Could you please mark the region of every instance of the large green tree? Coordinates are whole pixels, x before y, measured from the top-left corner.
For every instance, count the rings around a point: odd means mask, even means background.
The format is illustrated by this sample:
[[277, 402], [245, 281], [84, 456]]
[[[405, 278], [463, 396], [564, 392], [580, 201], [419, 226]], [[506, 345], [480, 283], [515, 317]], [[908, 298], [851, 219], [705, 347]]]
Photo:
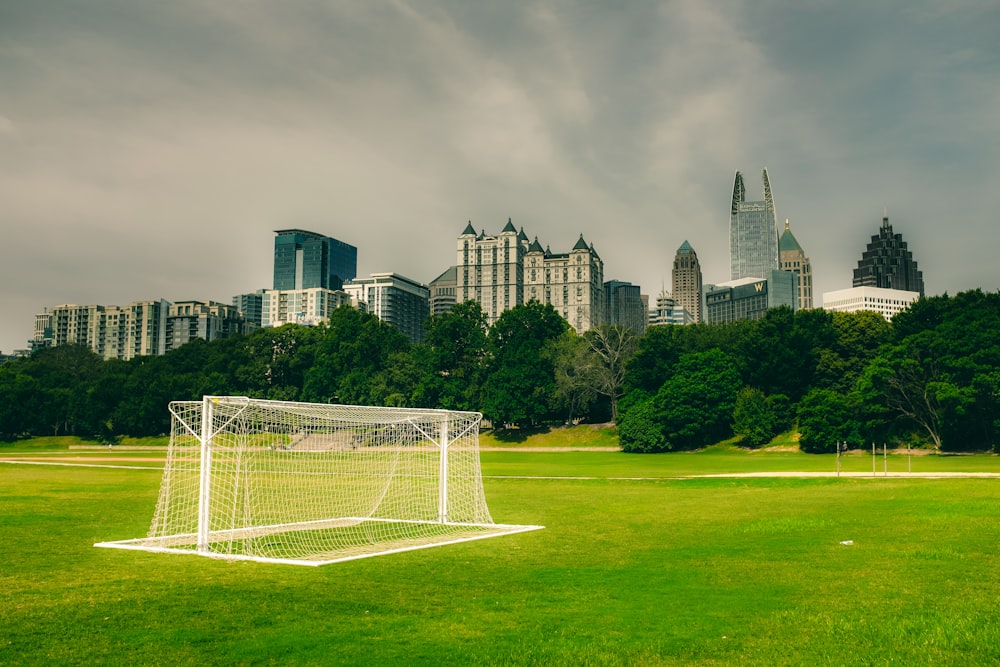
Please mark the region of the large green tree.
[[487, 344], [487, 373], [483, 388], [482, 413], [499, 428], [508, 424], [533, 425], [549, 416], [551, 399], [555, 389], [555, 377], [552, 357], [546, 349], [569, 329], [569, 325], [550, 305], [532, 301], [503, 312], [490, 329]]
[[418, 384], [416, 402], [425, 407], [465, 410], [479, 410], [481, 386], [489, 327], [486, 316], [477, 301], [467, 301], [456, 305], [448, 312], [432, 316], [426, 321], [424, 341], [413, 348], [415, 363], [423, 371]]
[[799, 446], [803, 451], [811, 453], [830, 453], [836, 451], [837, 443], [844, 442], [855, 445], [861, 444], [856, 407], [849, 396], [827, 389], [813, 389], [801, 399], [798, 409], [798, 421], [800, 436]]
[[[355, 404], [377, 404], [381, 387], [386, 386], [384, 381], [375, 382], [376, 377], [387, 368], [396, 354], [408, 352], [410, 342], [399, 329], [380, 320], [374, 315], [342, 305], [330, 314], [328, 322], [318, 328], [313, 364], [305, 373], [302, 396], [304, 400], [313, 402]], [[412, 388], [393, 387], [393, 394], [410, 395]]]
[[742, 384], [733, 357], [718, 349], [682, 355], [675, 366], [673, 375], [666, 381], [653, 398], [642, 402], [623, 413], [620, 423], [625, 429], [625, 433], [619, 432], [622, 446], [625, 451], [651, 451], [696, 449], [728, 437], [732, 433], [730, 424], [734, 409], [736, 395]]

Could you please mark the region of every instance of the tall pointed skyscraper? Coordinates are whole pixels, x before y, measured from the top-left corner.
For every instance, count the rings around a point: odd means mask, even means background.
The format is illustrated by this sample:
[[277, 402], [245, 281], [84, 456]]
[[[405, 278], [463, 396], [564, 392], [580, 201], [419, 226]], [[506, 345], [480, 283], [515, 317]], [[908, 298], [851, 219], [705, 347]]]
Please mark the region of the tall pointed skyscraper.
[[731, 280], [752, 277], [768, 279], [772, 271], [779, 268], [778, 240], [775, 207], [768, 176], [767, 169], [763, 168], [762, 174], [764, 193], [764, 201], [746, 201], [746, 187], [741, 173], [737, 170], [732, 199], [730, 232]]
[[873, 236], [856, 268], [853, 273], [853, 287], [877, 287], [918, 293], [924, 297], [924, 284], [922, 274], [900, 234], [894, 234], [885, 212], [879, 234]]
[[702, 273], [697, 255], [686, 239], [676, 252], [672, 272], [672, 295], [678, 305], [684, 308], [695, 323], [703, 322], [702, 311], [702, 302], [703, 294]]
[[779, 240], [780, 266], [782, 270], [795, 274], [796, 304], [796, 309], [813, 309], [813, 292], [811, 263], [796, 239], [790, 230], [788, 221], [786, 218], [784, 231]]

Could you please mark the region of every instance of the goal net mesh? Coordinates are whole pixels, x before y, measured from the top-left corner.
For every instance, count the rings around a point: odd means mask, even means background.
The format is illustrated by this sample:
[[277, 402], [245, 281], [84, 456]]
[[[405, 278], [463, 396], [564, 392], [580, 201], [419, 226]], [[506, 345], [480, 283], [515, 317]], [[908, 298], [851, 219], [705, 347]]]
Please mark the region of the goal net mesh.
[[494, 524], [487, 506], [480, 469], [478, 438], [481, 415], [470, 412], [316, 404], [259, 400], [240, 397], [206, 397], [204, 401], [171, 402], [172, 427], [167, 459], [155, 512], [147, 538], [97, 544], [101, 546], [197, 554], [214, 557], [314, 565], [490, 537], [541, 527]]

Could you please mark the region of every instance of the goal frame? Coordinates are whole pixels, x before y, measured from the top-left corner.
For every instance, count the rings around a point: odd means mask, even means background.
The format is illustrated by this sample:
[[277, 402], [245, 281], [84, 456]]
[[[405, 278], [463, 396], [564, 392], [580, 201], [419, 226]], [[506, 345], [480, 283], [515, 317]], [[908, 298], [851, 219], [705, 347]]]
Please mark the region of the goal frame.
[[[96, 547], [192, 555], [221, 559], [315, 566], [478, 540], [542, 529], [541, 525], [494, 524], [486, 506], [479, 460], [478, 431], [482, 417], [480, 413], [448, 410], [316, 404], [258, 399], [239, 396], [203, 396], [198, 414], [196, 401], [173, 401], [169, 407], [172, 417], [172, 430], [156, 514], [146, 538], [97, 542]], [[381, 424], [379, 416], [396, 419], [423, 435], [422, 451], [437, 449], [437, 518], [365, 516], [307, 517], [305, 521], [213, 529], [213, 457], [217, 448], [216, 440], [228, 433], [224, 430], [251, 406], [277, 410], [308, 410], [334, 414], [338, 409], [356, 415], [361, 411], [372, 416], [369, 424]], [[305, 557], [284, 557], [254, 553], [237, 553], [215, 550], [212, 545], [221, 541], [308, 530], [332, 529], [369, 523], [374, 526], [421, 529], [425, 527], [435, 532], [426, 543], [406, 543], [393, 545], [390, 539], [383, 549], [373, 544], [370, 551], [337, 553], [336, 549]], [[197, 441], [197, 528], [193, 531], [166, 535], [154, 534], [163, 505], [171, 503], [169, 485], [175, 457], [180, 457], [179, 438]], [[449, 516], [449, 447], [459, 439], [468, 444], [462, 455], [475, 457], [464, 462], [472, 471], [471, 485], [476, 486], [485, 521], [452, 520]], [[469, 424], [463, 433], [449, 433], [449, 425], [459, 417]], [[192, 424], [179, 413], [184, 406], [200, 417], [200, 424]], [[236, 409], [232, 416], [217, 424], [217, 407]], [[438, 424], [436, 432], [427, 428], [427, 424]], [[187, 446], [189, 464], [192, 446]]]

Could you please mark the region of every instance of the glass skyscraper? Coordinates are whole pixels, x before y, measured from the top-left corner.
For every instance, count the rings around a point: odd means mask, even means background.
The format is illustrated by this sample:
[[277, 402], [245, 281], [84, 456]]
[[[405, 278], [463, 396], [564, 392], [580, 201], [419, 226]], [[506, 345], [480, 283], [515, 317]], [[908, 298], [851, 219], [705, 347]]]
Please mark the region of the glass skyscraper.
[[732, 198], [730, 232], [731, 280], [751, 277], [766, 279], [771, 277], [771, 271], [779, 268], [778, 238], [776, 216], [773, 198], [766, 167], [762, 173], [764, 192], [764, 201], [746, 201], [746, 190], [742, 174], [737, 170]]
[[333, 238], [300, 229], [275, 231], [273, 286], [274, 290], [295, 290], [321, 288], [337, 290], [342, 288], [344, 282], [357, 276], [357, 248]]

